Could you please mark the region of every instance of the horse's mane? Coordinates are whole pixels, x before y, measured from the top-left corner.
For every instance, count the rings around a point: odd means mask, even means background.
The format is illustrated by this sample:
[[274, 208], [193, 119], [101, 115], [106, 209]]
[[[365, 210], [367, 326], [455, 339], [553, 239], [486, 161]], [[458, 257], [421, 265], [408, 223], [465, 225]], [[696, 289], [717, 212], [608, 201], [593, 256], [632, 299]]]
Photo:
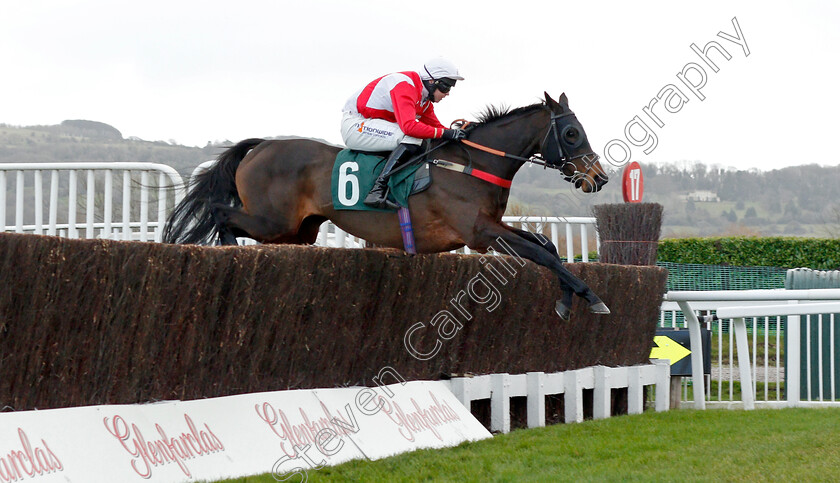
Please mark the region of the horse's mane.
[[539, 102], [534, 104], [517, 108], [513, 108], [503, 105], [499, 107], [492, 105], [487, 105], [481, 113], [477, 115], [477, 121], [482, 124], [486, 124], [491, 122], [510, 117], [514, 117], [520, 114], [531, 111], [537, 108], [541, 108], [545, 106], [545, 102]]

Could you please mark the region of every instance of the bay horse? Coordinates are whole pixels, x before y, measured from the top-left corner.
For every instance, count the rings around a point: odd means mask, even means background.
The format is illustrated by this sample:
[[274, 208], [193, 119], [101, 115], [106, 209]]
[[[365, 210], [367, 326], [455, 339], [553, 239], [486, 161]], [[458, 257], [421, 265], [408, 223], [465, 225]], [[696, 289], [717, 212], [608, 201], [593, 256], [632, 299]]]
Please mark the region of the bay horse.
[[[609, 309], [589, 287], [565, 268], [555, 246], [543, 236], [508, 226], [501, 221], [508, 201], [510, 182], [524, 163], [530, 161], [560, 170], [564, 179], [586, 193], [599, 191], [608, 179], [589, 143], [583, 128], [570, 108], [565, 93], [556, 101], [545, 92], [545, 101], [511, 110], [489, 107], [471, 128], [468, 140], [458, 142], [433, 140], [431, 146], [435, 158], [471, 168], [472, 176], [436, 166], [431, 167], [433, 182], [429, 189], [408, 198], [418, 253], [446, 252], [465, 246], [482, 253], [491, 248], [501, 254], [499, 244], [504, 244], [518, 255], [550, 269], [560, 280], [562, 297], [555, 305], [558, 315], [565, 320], [569, 317], [573, 293], [584, 298], [593, 313], [609, 313]], [[212, 243], [235, 244], [237, 236], [249, 237], [263, 243], [310, 244], [315, 242], [321, 224], [328, 219], [343, 230], [378, 246], [404, 248], [397, 213], [391, 212], [334, 210], [331, 189], [331, 174], [339, 147], [308, 139], [267, 140], [247, 138], [220, 154], [217, 163], [191, 180], [191, 188], [169, 217], [164, 229], [163, 241], [169, 243]]]

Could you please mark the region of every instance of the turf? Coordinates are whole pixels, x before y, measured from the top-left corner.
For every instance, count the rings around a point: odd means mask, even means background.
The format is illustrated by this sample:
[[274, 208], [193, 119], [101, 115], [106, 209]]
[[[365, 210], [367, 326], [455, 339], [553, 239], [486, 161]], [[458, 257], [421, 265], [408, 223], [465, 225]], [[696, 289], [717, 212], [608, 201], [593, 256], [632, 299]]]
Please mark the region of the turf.
[[[619, 417], [603, 420], [517, 431], [488, 440], [466, 444], [443, 450], [423, 450], [376, 461], [356, 461], [308, 472], [307, 481], [650, 481], [823, 481], [837, 478], [840, 461], [840, 408], [741, 411], [719, 410], [684, 410]], [[251, 482], [273, 482], [275, 477], [268, 475], [228, 481]], [[302, 481], [301, 475], [295, 475], [286, 481]]]

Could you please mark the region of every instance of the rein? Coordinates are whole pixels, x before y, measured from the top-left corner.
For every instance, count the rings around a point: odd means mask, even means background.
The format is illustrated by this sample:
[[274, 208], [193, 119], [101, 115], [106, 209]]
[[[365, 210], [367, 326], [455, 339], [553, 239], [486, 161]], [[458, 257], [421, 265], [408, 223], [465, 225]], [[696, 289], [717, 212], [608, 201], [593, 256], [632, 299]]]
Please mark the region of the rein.
[[[548, 136], [553, 134], [560, 155], [557, 162], [551, 162], [541, 155], [534, 155], [528, 158], [512, 154], [499, 150], [462, 138], [459, 142], [478, 150], [509, 159], [536, 164], [544, 167], [561, 170], [564, 165], [580, 158], [586, 158], [595, 153], [587, 153], [570, 157], [565, 155], [562, 149], [558, 133], [557, 120], [574, 114], [570, 111], [563, 114], [551, 114], [549, 127], [540, 146], [545, 146]], [[510, 188], [512, 181], [473, 168], [449, 161], [437, 159], [430, 162], [443, 168], [461, 172], [474, 176], [499, 186]], [[585, 174], [575, 167], [575, 171], [571, 176], [563, 173], [564, 179], [568, 181]], [[472, 122], [462, 119], [458, 119], [451, 124], [459, 124], [461, 129], [465, 129]]]
[[[460, 142], [466, 145], [479, 150], [498, 156], [525, 162], [532, 162], [536, 159], [542, 160], [544, 166], [545, 164], [544, 160], [535, 156], [531, 158], [526, 158], [510, 154], [506, 152], [494, 149], [466, 139], [461, 139]], [[461, 129], [464, 129], [472, 123], [463, 119], [458, 119], [452, 123], [461, 123]], [[546, 135], [547, 138], [548, 133]]]

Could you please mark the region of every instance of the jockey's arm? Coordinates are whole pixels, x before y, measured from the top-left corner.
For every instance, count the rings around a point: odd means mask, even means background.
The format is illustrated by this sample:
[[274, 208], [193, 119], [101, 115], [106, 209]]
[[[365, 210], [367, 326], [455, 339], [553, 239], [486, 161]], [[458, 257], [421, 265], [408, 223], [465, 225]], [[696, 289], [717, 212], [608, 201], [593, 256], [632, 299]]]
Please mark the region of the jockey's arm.
[[[444, 128], [437, 119], [432, 111], [433, 118], [431, 120], [434, 124], [429, 123], [430, 119], [424, 114], [419, 121], [416, 118], [415, 101], [416, 103], [414, 87], [407, 83], [402, 83], [392, 88], [391, 95], [394, 112], [397, 123], [405, 134], [409, 136], [421, 139], [435, 138], [439, 138], [443, 135]], [[432, 110], [431, 105], [427, 111]]]

